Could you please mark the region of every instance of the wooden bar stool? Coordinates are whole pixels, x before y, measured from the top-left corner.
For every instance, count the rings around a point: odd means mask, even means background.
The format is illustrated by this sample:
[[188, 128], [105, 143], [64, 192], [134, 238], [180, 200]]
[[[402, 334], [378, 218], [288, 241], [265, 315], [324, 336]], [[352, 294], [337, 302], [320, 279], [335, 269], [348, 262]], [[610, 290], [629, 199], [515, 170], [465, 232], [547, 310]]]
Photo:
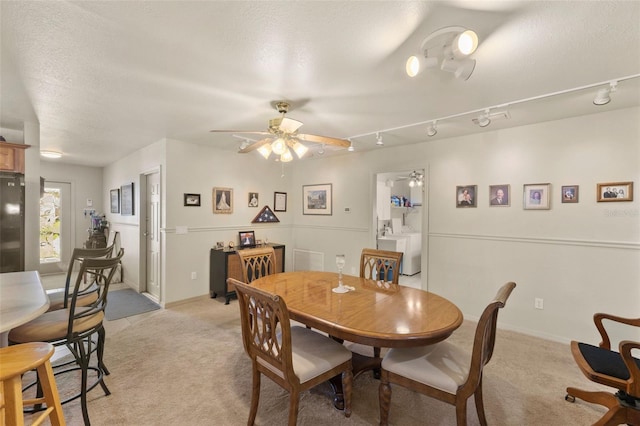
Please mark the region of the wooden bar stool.
[[[46, 403], [47, 408], [34, 419], [32, 426], [40, 425], [48, 416], [52, 425], [65, 425], [61, 404], [50, 360], [54, 352], [53, 344], [40, 342], [33, 342], [0, 348], [0, 381], [2, 385], [3, 398], [0, 415], [0, 425], [15, 425], [20, 426], [24, 425], [24, 418], [23, 409], [24, 405], [32, 405]], [[42, 388], [44, 397], [35, 399], [23, 400], [22, 395], [22, 375], [36, 368]]]

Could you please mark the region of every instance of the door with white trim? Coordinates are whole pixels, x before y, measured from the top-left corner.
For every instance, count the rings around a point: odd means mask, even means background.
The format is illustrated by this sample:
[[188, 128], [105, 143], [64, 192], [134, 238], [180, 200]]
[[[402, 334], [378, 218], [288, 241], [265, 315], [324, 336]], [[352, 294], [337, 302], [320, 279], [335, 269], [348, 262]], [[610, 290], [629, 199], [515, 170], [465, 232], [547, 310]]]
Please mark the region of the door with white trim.
[[160, 173], [157, 172], [146, 175], [146, 215], [145, 219], [146, 255], [146, 291], [156, 299], [160, 300], [160, 208]]

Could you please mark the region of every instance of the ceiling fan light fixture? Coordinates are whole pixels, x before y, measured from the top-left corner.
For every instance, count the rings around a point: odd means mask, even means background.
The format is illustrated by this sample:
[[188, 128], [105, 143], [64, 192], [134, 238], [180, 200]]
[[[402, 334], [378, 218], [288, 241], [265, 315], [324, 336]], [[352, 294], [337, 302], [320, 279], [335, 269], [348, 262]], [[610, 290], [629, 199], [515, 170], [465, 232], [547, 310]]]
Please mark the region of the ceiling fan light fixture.
[[281, 154], [280, 159], [280, 161], [284, 163], [286, 162], [290, 162], [293, 160], [293, 156], [288, 148], [286, 148], [285, 152]]
[[279, 155], [283, 155], [287, 150], [288, 149], [285, 142], [283, 138], [279, 137], [271, 144], [271, 148], [274, 154]]
[[269, 144], [265, 144], [256, 150], [266, 159], [269, 159], [269, 157], [272, 151], [271, 145]]
[[294, 141], [292, 148], [298, 157], [299, 159], [303, 157], [309, 149], [304, 145], [298, 141]]
[[433, 121], [429, 126], [427, 129], [427, 135], [430, 137], [432, 137], [436, 135], [437, 133], [437, 121]]

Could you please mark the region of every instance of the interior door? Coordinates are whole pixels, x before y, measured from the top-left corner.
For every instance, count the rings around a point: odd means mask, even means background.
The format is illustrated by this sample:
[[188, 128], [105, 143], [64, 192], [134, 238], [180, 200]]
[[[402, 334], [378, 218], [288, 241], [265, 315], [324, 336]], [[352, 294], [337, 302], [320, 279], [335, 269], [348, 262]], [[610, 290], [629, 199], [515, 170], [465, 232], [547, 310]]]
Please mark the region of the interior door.
[[44, 275], [66, 272], [72, 249], [71, 190], [71, 184], [67, 182], [60, 182], [46, 181], [45, 185], [44, 194], [40, 202], [40, 259], [39, 272]]
[[146, 227], [145, 231], [146, 241], [146, 291], [159, 301], [160, 299], [160, 175], [158, 172], [146, 175]]

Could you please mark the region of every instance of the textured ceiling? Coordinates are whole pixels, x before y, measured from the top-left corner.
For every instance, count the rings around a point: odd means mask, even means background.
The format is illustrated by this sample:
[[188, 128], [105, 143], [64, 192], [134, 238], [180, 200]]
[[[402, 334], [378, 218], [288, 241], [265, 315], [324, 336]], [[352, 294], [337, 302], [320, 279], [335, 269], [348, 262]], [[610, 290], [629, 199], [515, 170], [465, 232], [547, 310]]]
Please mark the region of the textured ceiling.
[[[266, 130], [268, 120], [278, 116], [272, 102], [284, 99], [293, 103], [289, 116], [304, 123], [301, 132], [352, 139], [357, 150], [375, 149], [375, 132], [381, 132], [386, 146], [424, 142], [427, 121], [456, 116], [439, 122], [436, 139], [631, 106], [640, 105], [640, 5], [639, 1], [548, 1], [334, 2], [110, 1], [1, 1], [0, 126], [20, 132], [25, 121], [39, 121], [41, 149], [61, 150], [67, 163], [101, 166], [166, 137], [236, 151], [242, 141], [231, 134], [210, 134], [211, 129]], [[475, 71], [467, 81], [458, 80], [434, 68], [412, 79], [404, 73], [404, 62], [433, 30], [452, 25], [475, 29], [480, 38]], [[509, 111], [510, 119], [496, 121], [482, 130], [470, 121], [478, 112], [493, 105]], [[628, 76], [634, 77], [620, 82], [610, 104], [598, 108], [591, 103], [599, 85]]]

